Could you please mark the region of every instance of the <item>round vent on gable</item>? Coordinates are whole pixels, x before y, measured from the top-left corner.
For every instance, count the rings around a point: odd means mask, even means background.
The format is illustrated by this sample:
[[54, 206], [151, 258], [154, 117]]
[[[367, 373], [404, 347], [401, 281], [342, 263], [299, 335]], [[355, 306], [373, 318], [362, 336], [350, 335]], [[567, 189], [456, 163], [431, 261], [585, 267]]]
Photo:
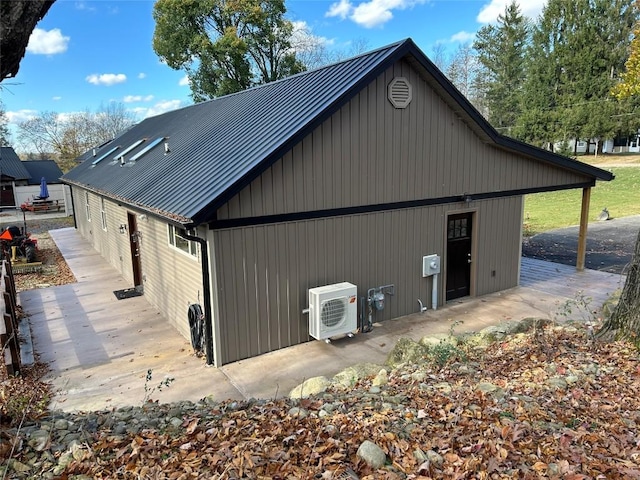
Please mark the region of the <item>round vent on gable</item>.
[[404, 77], [397, 77], [392, 80], [388, 86], [388, 98], [394, 107], [400, 109], [406, 108], [410, 103], [412, 99], [412, 87], [408, 80]]

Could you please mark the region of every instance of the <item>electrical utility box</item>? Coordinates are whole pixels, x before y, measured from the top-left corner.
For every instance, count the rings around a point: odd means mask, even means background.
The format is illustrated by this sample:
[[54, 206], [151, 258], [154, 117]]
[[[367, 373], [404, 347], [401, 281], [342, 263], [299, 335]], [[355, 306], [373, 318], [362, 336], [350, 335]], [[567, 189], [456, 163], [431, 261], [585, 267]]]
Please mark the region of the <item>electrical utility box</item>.
[[423, 274], [422, 272], [423, 277], [433, 276], [431, 275], [439, 274], [441, 269], [441, 260], [440, 256], [435, 254], [431, 255], [425, 256], [423, 258]]

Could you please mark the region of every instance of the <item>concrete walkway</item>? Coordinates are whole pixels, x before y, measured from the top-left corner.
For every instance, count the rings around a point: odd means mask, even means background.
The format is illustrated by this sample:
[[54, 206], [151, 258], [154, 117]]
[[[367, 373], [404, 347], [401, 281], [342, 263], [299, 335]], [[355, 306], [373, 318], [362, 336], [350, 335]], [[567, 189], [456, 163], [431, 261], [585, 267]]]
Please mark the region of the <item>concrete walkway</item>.
[[[553, 318], [558, 307], [581, 291], [594, 298], [594, 305], [599, 305], [614, 291], [622, 286], [623, 276], [591, 270], [578, 272], [572, 267], [523, 258], [522, 286], [498, 293], [454, 302], [441, 309], [408, 316], [374, 325], [373, 332], [335, 341], [330, 344], [314, 341], [227, 365], [219, 369], [205, 366], [204, 360], [194, 355], [189, 343], [162, 317], [162, 313], [149, 305], [143, 296], [118, 301], [112, 291], [131, 286], [71, 227], [49, 232], [78, 280], [75, 284], [21, 292], [18, 300], [30, 318], [34, 349], [42, 361], [52, 367], [48, 377], [57, 391], [51, 407], [66, 410], [92, 410], [140, 404], [147, 398], [161, 401], [198, 400], [209, 395], [218, 400], [252, 398], [270, 398], [286, 396], [292, 388], [308, 378], [320, 375], [331, 376], [350, 365], [362, 362], [383, 363], [397, 340], [402, 337], [420, 338], [433, 333], [447, 333], [454, 324], [456, 332], [475, 331], [501, 321], [535, 316]], [[159, 383], [169, 377], [175, 379], [169, 387], [158, 390]], [[150, 369], [153, 376], [149, 382], [145, 379]]]

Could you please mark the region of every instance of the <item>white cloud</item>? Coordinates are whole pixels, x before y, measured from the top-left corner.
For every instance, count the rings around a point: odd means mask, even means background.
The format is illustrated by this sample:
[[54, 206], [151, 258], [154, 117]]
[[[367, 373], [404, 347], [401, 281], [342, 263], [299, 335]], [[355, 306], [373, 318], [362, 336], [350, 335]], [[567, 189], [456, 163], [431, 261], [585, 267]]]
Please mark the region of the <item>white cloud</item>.
[[[483, 24], [494, 23], [497, 19], [498, 15], [503, 14], [507, 5], [512, 0], [491, 0], [483, 6], [477, 17], [477, 21]], [[546, 4], [548, 0], [526, 0], [526, 2], [522, 1], [519, 2], [521, 12], [524, 16], [535, 20]]]
[[190, 83], [187, 75], [185, 75], [179, 80], [178, 85], [181, 86], [189, 86]]
[[7, 111], [6, 116], [9, 123], [16, 124], [29, 120], [38, 116], [39, 112], [35, 110], [25, 109], [15, 111]]
[[168, 100], [166, 101], [162, 101], [157, 103], [153, 106], [148, 108], [142, 107], [137, 107], [130, 110], [135, 113], [135, 114], [142, 118], [146, 118], [162, 114], [163, 113], [174, 110], [182, 106], [182, 100]]
[[467, 31], [460, 31], [450, 37], [450, 42], [456, 43], [457, 42], [462, 43], [466, 43], [475, 39], [475, 33], [465, 32]]
[[154, 97], [153, 95], [142, 96], [140, 95], [128, 95], [123, 98], [123, 102], [125, 103], [146, 102], [152, 101]]
[[60, 96], [56, 96], [52, 97], [52, 100], [54, 101], [58, 101], [62, 99], [62, 97]]
[[70, 37], [62, 34], [61, 30], [57, 28], [47, 31], [39, 28], [35, 28], [32, 33], [26, 50], [28, 53], [35, 54], [52, 55], [65, 52], [68, 47]]
[[139, 73], [137, 77], [138, 79], [142, 79], [146, 78], [146, 74], [144, 72], [140, 72], [142, 73]]
[[338, 17], [342, 19], [348, 18], [357, 24], [366, 28], [371, 28], [382, 25], [392, 19], [394, 10], [402, 10], [410, 8], [418, 4], [424, 3], [428, 0], [371, 0], [359, 3], [356, 7], [347, 0], [340, 0], [340, 2], [331, 5], [325, 16], [330, 17]]
[[344, 20], [352, 12], [353, 8], [352, 4], [347, 0], [340, 0], [340, 2], [333, 3], [325, 14], [326, 17], [338, 17]]
[[77, 10], [95, 12], [96, 10], [97, 9], [93, 7], [88, 5], [85, 1], [78, 1], [75, 3], [75, 7]]
[[100, 85], [111, 86], [116, 84], [126, 82], [126, 75], [122, 74], [115, 74], [109, 73], [107, 74], [93, 74], [86, 77], [86, 81], [92, 84], [96, 85]]

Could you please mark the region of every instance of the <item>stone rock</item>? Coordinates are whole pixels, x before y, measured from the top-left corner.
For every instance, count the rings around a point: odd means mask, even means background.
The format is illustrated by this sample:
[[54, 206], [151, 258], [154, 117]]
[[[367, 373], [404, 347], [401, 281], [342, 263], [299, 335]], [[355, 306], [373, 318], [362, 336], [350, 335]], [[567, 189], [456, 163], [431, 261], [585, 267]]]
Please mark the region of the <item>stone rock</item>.
[[377, 469], [383, 467], [386, 461], [386, 455], [384, 451], [378, 446], [374, 443], [366, 439], [360, 446], [357, 451], [357, 456], [363, 460], [366, 464], [372, 468]]
[[449, 343], [453, 345], [457, 345], [457, 339], [448, 334], [442, 333], [435, 334], [423, 337], [419, 342], [422, 346], [423, 345], [427, 347], [431, 347], [436, 346], [442, 343]]
[[553, 388], [558, 389], [566, 389], [567, 385], [567, 384], [566, 380], [560, 377], [552, 377], [547, 380], [547, 385]]
[[499, 387], [491, 383], [487, 382], [481, 382], [476, 385], [476, 389], [480, 391], [485, 393], [489, 393], [497, 391]]
[[302, 419], [307, 417], [308, 415], [308, 411], [302, 408], [297, 407], [293, 407], [287, 412], [290, 416]]
[[11, 469], [17, 473], [22, 474], [26, 473], [30, 470], [29, 466], [14, 459], [11, 463]]
[[59, 419], [55, 421], [54, 425], [54, 429], [57, 430], [67, 430], [69, 427], [69, 422], [65, 419]]
[[306, 380], [301, 384], [292, 389], [289, 394], [289, 398], [294, 399], [308, 398], [310, 396], [316, 395], [325, 391], [331, 384], [330, 380], [323, 376], [318, 376]]
[[48, 431], [43, 430], [39, 430], [33, 433], [32, 438], [28, 441], [28, 445], [35, 451], [40, 452], [44, 450], [48, 446], [50, 439], [50, 435]]
[[437, 468], [441, 468], [444, 462], [444, 458], [439, 454], [436, 452], [432, 450], [428, 450], [425, 454], [426, 454], [427, 460]]
[[380, 386], [387, 385], [388, 381], [388, 374], [386, 369], [381, 369], [376, 376], [372, 381], [372, 385], [375, 386]]
[[368, 363], [361, 363], [347, 368], [337, 374], [333, 378], [334, 382], [344, 387], [349, 388], [353, 387], [360, 379], [375, 375], [383, 368], [379, 365]]
[[529, 317], [518, 321], [511, 321], [501, 322], [500, 324], [487, 327], [483, 329], [478, 333], [476, 343], [481, 344], [504, 339], [505, 337], [528, 332], [536, 327], [543, 327], [552, 323], [549, 319]]
[[418, 364], [423, 362], [428, 353], [429, 348], [424, 345], [407, 338], [400, 338], [388, 356], [386, 362], [387, 365], [393, 368], [406, 363], [413, 364]]

